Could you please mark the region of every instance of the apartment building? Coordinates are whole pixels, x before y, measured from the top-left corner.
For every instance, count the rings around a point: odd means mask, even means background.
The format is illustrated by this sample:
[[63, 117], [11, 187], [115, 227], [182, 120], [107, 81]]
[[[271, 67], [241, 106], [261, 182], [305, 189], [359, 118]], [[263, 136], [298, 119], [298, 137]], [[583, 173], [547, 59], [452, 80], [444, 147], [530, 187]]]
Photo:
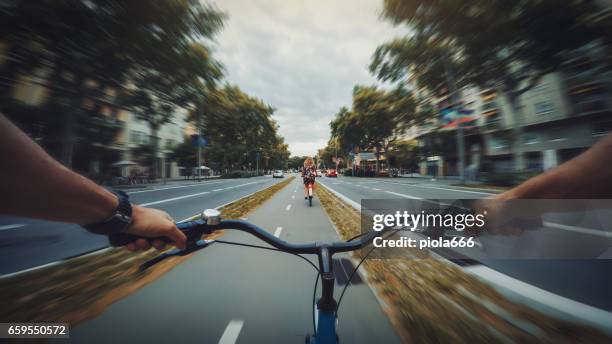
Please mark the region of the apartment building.
[[541, 171], [549, 169], [574, 157], [587, 149], [603, 136], [612, 131], [612, 73], [601, 61], [605, 58], [605, 52], [594, 46], [588, 46], [569, 55], [561, 72], [545, 75], [538, 85], [520, 97], [518, 113], [513, 114], [506, 98], [492, 90], [482, 90], [482, 115], [479, 123], [484, 140], [483, 155], [489, 164], [488, 169], [495, 172], [511, 171], [514, 167], [511, 145], [511, 127], [519, 125], [522, 129], [522, 136], [519, 142], [525, 161], [525, 170], [530, 171]]
[[[132, 113], [114, 106], [115, 96], [115, 91], [109, 88], [103, 90], [104, 102], [97, 102], [90, 99], [85, 99], [82, 105], [83, 109], [90, 109], [97, 106], [99, 113], [109, 118], [118, 128], [115, 138], [108, 146], [99, 148], [105, 153], [94, 156], [80, 157], [75, 167], [94, 176], [102, 173], [127, 177], [134, 170], [143, 171], [149, 168], [141, 165], [141, 159], [133, 153], [140, 146], [151, 142], [152, 137], [149, 125]], [[169, 123], [162, 126], [157, 133], [158, 141], [158, 150], [157, 157], [161, 162], [155, 172], [155, 176], [171, 178], [180, 176], [177, 164], [166, 159], [175, 147], [183, 141], [185, 133], [187, 111], [183, 109], [178, 109]], [[30, 75], [20, 75], [14, 81], [10, 94], [12, 98], [24, 104], [35, 107], [42, 107], [46, 106], [51, 93], [46, 83], [46, 71], [42, 69], [34, 72]], [[95, 88], [96, 84], [88, 84], [87, 87]]]

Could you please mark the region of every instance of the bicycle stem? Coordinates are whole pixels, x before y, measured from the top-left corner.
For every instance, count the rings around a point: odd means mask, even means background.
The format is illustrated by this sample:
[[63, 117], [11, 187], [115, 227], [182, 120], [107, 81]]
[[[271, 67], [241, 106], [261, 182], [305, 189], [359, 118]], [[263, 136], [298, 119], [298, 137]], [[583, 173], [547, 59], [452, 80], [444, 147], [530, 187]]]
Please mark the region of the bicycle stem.
[[322, 245], [318, 254], [320, 271], [322, 284], [322, 296], [317, 302], [317, 307], [320, 311], [327, 312], [335, 312], [337, 307], [337, 303], [333, 296], [334, 290], [335, 278], [333, 270], [332, 255], [333, 255], [330, 251], [328, 245]]

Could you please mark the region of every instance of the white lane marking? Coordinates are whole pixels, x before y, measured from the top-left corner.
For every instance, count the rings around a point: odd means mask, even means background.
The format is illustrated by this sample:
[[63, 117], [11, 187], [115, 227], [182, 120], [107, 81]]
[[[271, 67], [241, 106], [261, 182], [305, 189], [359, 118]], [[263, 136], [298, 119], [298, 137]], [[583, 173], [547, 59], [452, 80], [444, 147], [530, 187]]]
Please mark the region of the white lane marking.
[[0, 231], [9, 230], [18, 228], [26, 226], [23, 224], [11, 224], [13, 225], [8, 225], [0, 226]]
[[424, 188], [437, 189], [441, 190], [458, 192], [469, 193], [477, 194], [490, 195], [495, 195], [496, 193], [487, 192], [483, 192], [468, 190], [463, 189], [462, 187], [452, 188], [446, 188], [437, 186], [429, 185], [420, 185], [415, 183], [409, 184], [411, 183], [393, 182], [385, 181], [381, 181], [379, 182], [390, 184], [402, 185], [406, 186]]
[[288, 204], [286, 208], [286, 211], [289, 211], [291, 209], [292, 205], [290, 204]]
[[215, 189], [211, 191], [213, 192], [223, 191], [225, 189], [221, 188], [223, 189]]
[[424, 199], [422, 198], [413, 196], [399, 193], [394, 192], [390, 191], [384, 191], [387, 193], [403, 197], [411, 199]]
[[376, 191], [380, 191], [380, 189], [376, 188], [372, 188], [372, 190]]
[[223, 182], [209, 182], [211, 183], [200, 184], [196, 184], [179, 186], [162, 188], [146, 190], [136, 191], [132, 191], [126, 193], [130, 194], [133, 194], [149, 192], [160, 191], [174, 189], [182, 188], [199, 186], [212, 185], [221, 183]]
[[145, 207], [147, 206], [159, 204], [173, 201], [188, 198], [202, 195], [210, 193], [211, 192], [205, 191], [207, 192], [202, 192], [194, 194], [186, 195], [157, 201], [140, 204], [141, 206]]
[[218, 344], [234, 344], [237, 340], [242, 328], [244, 324], [243, 320], [232, 319], [228, 324], [219, 340]]
[[292, 195], [291, 198], [294, 199], [295, 199], [295, 195]]
[[587, 228], [568, 225], [551, 222], [545, 221], [542, 224], [546, 227], [551, 227], [564, 230], [576, 232], [585, 234], [605, 237], [612, 238], [612, 233], [605, 230], [599, 230]]
[[281, 233], [283, 228], [279, 226], [280, 227], [277, 227], [274, 233], [274, 237], [275, 236], [278, 238], [279, 237]]
[[500, 287], [527, 298], [534, 302], [540, 303], [564, 313], [577, 317], [579, 319], [585, 319], [597, 325], [601, 328], [609, 328], [609, 325], [612, 321], [612, 317], [611, 313], [564, 297], [547, 291], [508, 276], [485, 266], [477, 265], [462, 268], [465, 270]]
[[[140, 204], [142, 206], [147, 206], [165, 203], [182, 199], [198, 196], [210, 193], [209, 191], [204, 191], [206, 192], [202, 192], [188, 195], [180, 196], [172, 198], [162, 200], [151, 202]], [[251, 183], [247, 183], [239, 185], [236, 187], [244, 186], [252, 184], [259, 183], [260, 182], [249, 182]]]
[[443, 190], [450, 191], [468, 193], [477, 194], [490, 195], [494, 195], [495, 193], [486, 192], [482, 192], [467, 190], [451, 188], [447, 188], [432, 186], [431, 186], [411, 185], [409, 186], [414, 186], [423, 188], [427, 188]]

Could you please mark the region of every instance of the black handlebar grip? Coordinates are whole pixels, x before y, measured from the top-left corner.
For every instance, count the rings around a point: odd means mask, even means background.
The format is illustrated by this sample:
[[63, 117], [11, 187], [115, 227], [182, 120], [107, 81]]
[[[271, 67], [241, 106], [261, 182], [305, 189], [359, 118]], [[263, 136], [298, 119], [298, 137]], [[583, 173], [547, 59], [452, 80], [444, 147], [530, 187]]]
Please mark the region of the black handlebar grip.
[[[119, 232], [108, 235], [111, 246], [116, 247], [124, 246], [139, 239], [144, 237], [134, 235], [122, 232]], [[202, 233], [197, 232], [192, 230], [197, 227], [205, 224], [198, 221], [188, 221], [184, 222], [176, 223], [176, 227], [180, 230], [187, 236], [188, 240], [199, 239]], [[147, 237], [146, 239], [151, 241], [156, 240], [160, 240], [166, 243], [172, 243], [172, 241], [166, 237], [157, 237], [151, 238]]]
[[[126, 245], [144, 237], [134, 235], [120, 232], [119, 233], [115, 233], [108, 235], [111, 246], [116, 247], [126, 246]], [[150, 240], [160, 240], [167, 243], [171, 243], [172, 241], [166, 237], [157, 237], [153, 238], [144, 238]]]

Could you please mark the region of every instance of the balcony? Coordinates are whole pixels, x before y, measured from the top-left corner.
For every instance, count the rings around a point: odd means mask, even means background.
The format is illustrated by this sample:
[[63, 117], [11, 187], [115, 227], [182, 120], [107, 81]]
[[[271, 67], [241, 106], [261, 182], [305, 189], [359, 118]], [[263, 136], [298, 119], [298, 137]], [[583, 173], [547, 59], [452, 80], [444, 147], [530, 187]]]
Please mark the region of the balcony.
[[483, 113], [493, 112], [490, 110], [498, 110], [498, 105], [496, 101], [493, 100], [483, 103], [482, 107]]
[[488, 132], [501, 130], [503, 126], [502, 122], [500, 118], [496, 116], [492, 116], [492, 117], [487, 118], [483, 126], [483, 131]]
[[574, 111], [574, 115], [581, 115], [598, 112], [612, 111], [612, 104], [610, 104], [609, 100], [605, 98], [601, 97], [602, 98], [596, 98], [580, 100], [572, 102], [572, 107]]

